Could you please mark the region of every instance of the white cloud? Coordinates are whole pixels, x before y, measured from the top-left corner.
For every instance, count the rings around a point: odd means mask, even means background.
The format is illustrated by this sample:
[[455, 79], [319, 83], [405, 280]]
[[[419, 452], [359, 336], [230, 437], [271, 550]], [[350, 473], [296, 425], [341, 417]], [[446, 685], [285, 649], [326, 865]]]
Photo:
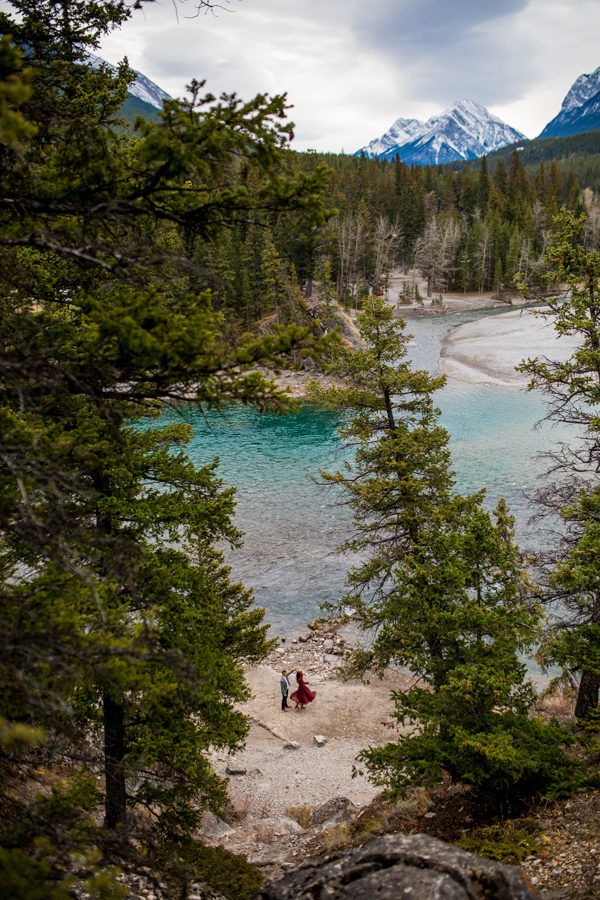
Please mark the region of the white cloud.
[[104, 40], [101, 53], [113, 63], [126, 54], [131, 64], [175, 96], [181, 95], [192, 78], [207, 78], [207, 88], [214, 93], [235, 91], [245, 99], [259, 92], [287, 92], [296, 129], [295, 147], [351, 152], [385, 131], [398, 116], [425, 119], [460, 97], [473, 98], [531, 137], [536, 135], [557, 112], [567, 90], [578, 75], [600, 65], [597, 37], [600, 25], [600, 4], [595, 0], [505, 0], [501, 6], [494, 0], [371, 0], [368, 6], [361, 0], [232, 0], [227, 11], [190, 17], [194, 0], [180, 5], [178, 18], [171, 0], [146, 5], [123, 29]]

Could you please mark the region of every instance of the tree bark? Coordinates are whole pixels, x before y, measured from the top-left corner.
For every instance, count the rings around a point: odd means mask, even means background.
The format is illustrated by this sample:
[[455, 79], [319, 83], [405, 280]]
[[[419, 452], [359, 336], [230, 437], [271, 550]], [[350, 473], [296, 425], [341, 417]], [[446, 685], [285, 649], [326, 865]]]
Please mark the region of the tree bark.
[[593, 672], [584, 671], [582, 672], [575, 710], [575, 715], [578, 721], [584, 719], [588, 713], [596, 709], [598, 705], [600, 685], [600, 674]]
[[126, 796], [124, 767], [125, 741], [124, 711], [122, 705], [114, 700], [108, 693], [104, 693], [103, 698], [105, 774], [105, 817], [104, 826], [110, 830], [126, 824]]

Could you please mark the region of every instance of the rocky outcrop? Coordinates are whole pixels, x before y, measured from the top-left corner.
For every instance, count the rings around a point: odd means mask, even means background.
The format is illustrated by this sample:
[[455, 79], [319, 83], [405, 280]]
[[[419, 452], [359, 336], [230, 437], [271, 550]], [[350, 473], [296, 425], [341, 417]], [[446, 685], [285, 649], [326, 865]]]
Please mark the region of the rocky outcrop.
[[421, 833], [417, 835], [388, 835], [375, 840], [361, 848], [329, 856], [300, 866], [277, 881], [266, 884], [257, 896], [257, 900], [314, 900], [318, 898], [334, 900], [395, 900], [404, 897], [414, 900], [505, 900], [533, 900], [536, 896], [527, 886], [520, 872], [515, 868], [480, 858]]
[[357, 807], [346, 797], [336, 797], [327, 801], [316, 809], [312, 814], [309, 820], [309, 826], [312, 828], [330, 828], [337, 825], [349, 823], [355, 818], [359, 811]]

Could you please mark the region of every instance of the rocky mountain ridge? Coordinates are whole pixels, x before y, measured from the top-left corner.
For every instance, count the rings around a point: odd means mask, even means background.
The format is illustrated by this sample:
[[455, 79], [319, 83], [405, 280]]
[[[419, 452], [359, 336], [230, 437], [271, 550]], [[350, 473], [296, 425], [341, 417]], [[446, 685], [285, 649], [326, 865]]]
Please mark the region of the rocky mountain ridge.
[[524, 135], [492, 114], [482, 105], [472, 100], [464, 99], [458, 101], [439, 115], [433, 116], [425, 123], [415, 119], [398, 119], [384, 135], [372, 141], [354, 154], [391, 160], [397, 157], [408, 164], [435, 165], [477, 158], [509, 144], [524, 139]]
[[581, 133], [600, 128], [600, 66], [594, 72], [580, 75], [573, 84], [567, 93], [563, 101], [560, 112], [545, 127], [538, 137], [558, 137]]
[[[134, 70], [136, 77], [135, 81], [128, 87], [128, 94], [157, 109], [162, 109], [163, 100], [167, 99], [171, 99], [170, 95], [141, 72]], [[102, 65], [115, 72], [117, 67], [94, 54], [89, 53], [89, 57], [91, 68], [100, 68]]]

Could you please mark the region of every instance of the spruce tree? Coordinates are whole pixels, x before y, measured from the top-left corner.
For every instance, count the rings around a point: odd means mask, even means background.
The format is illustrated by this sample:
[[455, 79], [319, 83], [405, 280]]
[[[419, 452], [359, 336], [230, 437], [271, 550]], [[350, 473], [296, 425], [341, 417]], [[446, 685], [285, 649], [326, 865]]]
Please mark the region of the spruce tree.
[[585, 248], [583, 240], [584, 216], [577, 217], [571, 210], [564, 210], [555, 218], [551, 240], [544, 257], [545, 264], [540, 286], [544, 293], [547, 305], [541, 314], [550, 317], [558, 335], [577, 336], [580, 346], [565, 360], [529, 359], [520, 367], [531, 376], [530, 386], [544, 392], [548, 401], [547, 420], [573, 425], [578, 430], [570, 442], [551, 453], [546, 486], [537, 493], [543, 509], [563, 519], [563, 539], [548, 585], [548, 598], [557, 602], [555, 609], [558, 627], [544, 649], [548, 659], [581, 673], [575, 714], [581, 721], [597, 708], [600, 688], [600, 611], [597, 516], [600, 488], [597, 481], [600, 464], [600, 427], [597, 411], [600, 400], [600, 251]]
[[530, 794], [559, 784], [569, 766], [561, 747], [570, 739], [559, 727], [529, 716], [536, 698], [520, 655], [536, 640], [540, 622], [539, 606], [527, 601], [521, 557], [513, 539], [512, 520], [501, 501], [493, 521], [483, 506], [483, 493], [462, 497], [454, 492], [447, 433], [440, 425], [432, 397], [445, 380], [411, 368], [407, 358], [407, 339], [402, 321], [394, 321], [391, 309], [383, 299], [371, 297], [358, 321], [365, 348], [340, 352], [336, 371], [348, 381], [348, 387], [314, 391], [317, 398], [349, 412], [339, 432], [347, 445], [355, 448], [355, 458], [337, 473], [323, 473], [325, 480], [339, 487], [353, 514], [354, 534], [342, 549], [359, 554], [363, 560], [348, 573], [348, 590], [335, 609], [337, 614], [350, 613], [352, 623], [367, 636], [367, 644], [352, 655], [351, 672], [381, 671], [391, 662], [408, 670], [416, 680], [408, 692], [394, 692], [395, 718], [413, 731], [382, 748], [366, 748], [360, 755], [375, 782], [401, 794], [409, 784], [440, 782], [444, 772], [491, 792], [511, 790]]

